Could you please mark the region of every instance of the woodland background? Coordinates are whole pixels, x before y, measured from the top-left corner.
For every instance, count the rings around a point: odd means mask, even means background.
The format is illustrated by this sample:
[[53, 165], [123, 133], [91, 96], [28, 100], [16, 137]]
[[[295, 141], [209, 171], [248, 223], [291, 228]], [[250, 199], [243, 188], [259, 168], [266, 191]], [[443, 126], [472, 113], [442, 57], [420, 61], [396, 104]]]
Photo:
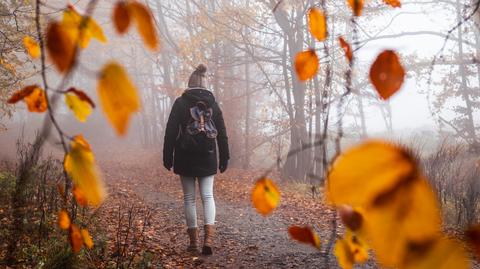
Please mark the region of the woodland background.
[[[90, 143], [103, 171], [110, 194], [105, 205], [96, 210], [72, 207], [70, 212], [91, 229], [94, 238], [105, 246], [75, 256], [70, 252], [55, 223], [62, 202], [57, 193], [57, 184], [63, 180], [62, 149], [56, 134], [49, 136], [28, 184], [24, 233], [15, 248], [16, 261], [9, 266], [46, 268], [79, 267], [108, 267], [197, 266], [330, 267], [335, 265], [330, 245], [317, 254], [301, 248], [266, 247], [279, 242], [289, 242], [287, 233], [280, 234], [292, 219], [315, 227], [321, 238], [335, 237], [343, 229], [334, 211], [323, 203], [324, 185], [331, 162], [342, 150], [367, 138], [381, 138], [402, 144], [412, 149], [438, 197], [444, 217], [444, 228], [449, 234], [456, 235], [478, 222], [480, 191], [478, 160], [480, 149], [479, 130], [480, 88], [480, 2], [476, 0], [402, 1], [400, 9], [376, 0], [366, 1], [362, 16], [352, 19], [352, 12], [346, 1], [256, 0], [231, 1], [227, 0], [138, 1], [150, 8], [161, 49], [153, 52], [147, 51], [141, 38], [134, 30], [120, 37], [116, 32], [112, 20], [112, 10], [117, 1], [98, 1], [92, 15], [108, 38], [107, 46], [95, 40], [84, 50], [68, 84], [77, 86], [99, 103], [95, 92], [98, 69], [113, 58], [124, 66], [139, 92], [142, 105], [141, 110], [132, 117], [127, 136], [118, 138], [100, 109], [95, 109], [86, 123], [79, 123], [65, 104], [60, 105], [55, 112], [56, 120], [67, 134], [82, 134]], [[165, 127], [172, 103], [185, 89], [189, 75], [200, 62], [208, 67], [208, 85], [222, 108], [228, 131], [231, 156], [230, 171], [218, 178], [217, 194], [219, 198], [224, 237], [218, 261], [186, 256], [180, 251], [186, 240], [182, 235], [182, 221], [162, 212], [181, 212], [181, 194], [175, 178], [162, 169], [161, 154]], [[25, 36], [36, 36], [35, 9], [38, 2], [9, 0], [0, 2], [0, 185], [1, 257], [11, 256], [11, 201], [18, 184], [19, 164], [27, 159], [45, 114], [30, 113], [23, 104], [11, 105], [6, 103], [14, 92], [41, 79], [41, 64], [27, 55], [22, 41]], [[396, 50], [407, 73], [402, 89], [388, 101], [381, 99], [368, 79], [368, 71], [376, 55], [387, 48]], [[270, 170], [290, 203], [277, 216], [264, 220], [251, 213], [250, 194], [254, 181]], [[314, 49], [319, 57], [319, 71], [311, 80], [299, 81], [294, 65], [296, 54], [309, 48]], [[329, 39], [319, 43], [310, 33], [306, 16], [311, 7], [320, 7], [326, 12]], [[41, 2], [40, 24], [45, 28], [50, 21], [60, 19], [68, 3], [54, 0]], [[353, 70], [338, 42], [339, 35], [351, 42], [356, 61]], [[57, 85], [63, 80], [50, 61], [45, 68], [50, 84]], [[79, 10], [85, 10], [90, 1], [79, 0], [69, 2]], [[237, 220], [227, 207], [239, 203], [234, 209], [249, 218]], [[254, 230], [263, 226], [264, 244], [251, 241], [260, 236]], [[248, 257], [262, 257], [266, 263], [255, 261]], [[369, 261], [365, 267], [376, 267], [375, 262]], [[286, 264], [277, 263], [283, 254]], [[233, 254], [246, 253], [242, 258]]]

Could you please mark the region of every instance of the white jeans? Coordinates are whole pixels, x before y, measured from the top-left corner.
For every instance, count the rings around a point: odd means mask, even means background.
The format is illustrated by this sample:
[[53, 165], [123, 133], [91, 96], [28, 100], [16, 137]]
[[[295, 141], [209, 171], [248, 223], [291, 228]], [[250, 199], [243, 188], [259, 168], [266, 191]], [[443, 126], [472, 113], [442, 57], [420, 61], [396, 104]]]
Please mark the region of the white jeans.
[[198, 178], [190, 177], [180, 176], [184, 196], [184, 200], [186, 223], [188, 228], [193, 228], [197, 227], [196, 200], [195, 196], [196, 190], [195, 185], [196, 179], [198, 179], [200, 192], [203, 205], [204, 215], [204, 224], [208, 224], [213, 225], [215, 221], [215, 213], [216, 215], [215, 203], [213, 195], [213, 189], [214, 175], [210, 176], [204, 177], [196, 177]]

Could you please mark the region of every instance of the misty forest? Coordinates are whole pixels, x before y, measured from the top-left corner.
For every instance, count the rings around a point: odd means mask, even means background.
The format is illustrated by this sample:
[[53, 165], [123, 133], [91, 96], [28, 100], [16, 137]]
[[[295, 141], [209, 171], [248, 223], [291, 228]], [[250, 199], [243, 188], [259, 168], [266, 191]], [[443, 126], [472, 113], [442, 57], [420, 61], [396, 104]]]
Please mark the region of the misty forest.
[[480, 267], [480, 0], [227, 0], [1, 0], [0, 5], [0, 268], [343, 268], [458, 269]]

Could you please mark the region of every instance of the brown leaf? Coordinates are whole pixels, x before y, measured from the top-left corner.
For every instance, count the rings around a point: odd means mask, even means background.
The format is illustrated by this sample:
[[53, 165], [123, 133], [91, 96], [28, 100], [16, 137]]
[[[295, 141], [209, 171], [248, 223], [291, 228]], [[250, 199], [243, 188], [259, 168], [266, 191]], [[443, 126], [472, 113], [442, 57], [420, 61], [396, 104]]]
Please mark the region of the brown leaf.
[[351, 62], [353, 58], [353, 53], [350, 44], [346, 42], [344, 38], [340, 36], [338, 39], [341, 47], [344, 50], [345, 54], [345, 55], [349, 62]]
[[478, 260], [480, 260], [480, 225], [476, 225], [471, 227], [464, 233], [467, 239], [467, 240], [473, 251], [473, 252]]
[[92, 108], [95, 108], [95, 105], [91, 98], [83, 91], [77, 89], [73, 87], [71, 87], [66, 91], [75, 94], [81, 100], [86, 102], [90, 104]]
[[304, 81], [312, 78], [317, 73], [319, 65], [319, 59], [314, 50], [309, 50], [298, 53], [295, 58], [295, 69], [298, 76], [299, 80]]
[[59, 72], [65, 72], [69, 71], [74, 64], [76, 56], [76, 50], [77, 50], [75, 41], [64, 27], [66, 27], [57, 22], [52, 22], [48, 27], [47, 31], [46, 44], [48, 53], [54, 64]]
[[363, 10], [364, 4], [364, 0], [347, 0], [347, 1], [355, 16], [361, 16]]
[[397, 55], [394, 51], [390, 50], [386, 50], [379, 55], [371, 67], [370, 72], [370, 79], [375, 88], [380, 95], [382, 99], [387, 100], [395, 93], [400, 89], [404, 81], [405, 75], [404, 69], [401, 64]]
[[118, 33], [122, 34], [126, 33], [129, 27], [131, 22], [131, 18], [125, 2], [121, 1], [117, 2], [114, 8], [113, 19], [114, 24], [115, 28]]
[[7, 101], [7, 103], [12, 104], [14, 104], [22, 100], [27, 96], [31, 94], [37, 87], [38, 89], [38, 85], [29, 85], [20, 90], [15, 92]]
[[290, 226], [288, 230], [289, 234], [291, 237], [293, 239], [306, 244], [309, 244], [319, 249], [321, 244], [318, 236], [311, 227], [307, 226], [303, 227], [295, 226]]

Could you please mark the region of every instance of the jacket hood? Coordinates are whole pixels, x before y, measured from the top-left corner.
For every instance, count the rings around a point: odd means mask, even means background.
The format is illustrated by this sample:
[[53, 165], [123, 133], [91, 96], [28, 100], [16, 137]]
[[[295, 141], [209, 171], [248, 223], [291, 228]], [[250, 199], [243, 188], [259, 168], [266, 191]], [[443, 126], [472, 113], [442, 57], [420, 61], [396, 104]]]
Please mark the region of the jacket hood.
[[210, 106], [212, 106], [215, 102], [215, 98], [213, 94], [209, 91], [204, 88], [187, 88], [182, 95], [183, 99], [184, 98], [191, 103], [195, 103], [199, 101], [201, 101], [205, 102]]

